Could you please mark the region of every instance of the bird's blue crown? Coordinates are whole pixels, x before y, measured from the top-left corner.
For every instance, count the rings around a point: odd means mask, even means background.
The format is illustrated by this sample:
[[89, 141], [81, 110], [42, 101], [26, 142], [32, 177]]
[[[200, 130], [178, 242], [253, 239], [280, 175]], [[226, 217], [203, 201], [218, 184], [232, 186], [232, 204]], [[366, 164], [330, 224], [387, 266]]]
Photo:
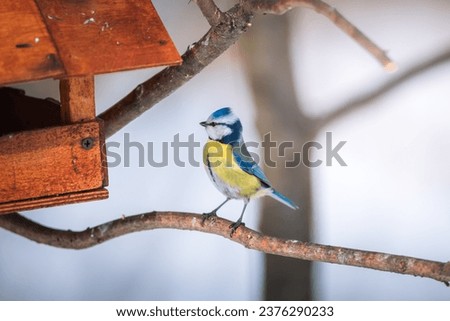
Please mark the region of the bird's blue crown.
[[222, 108], [217, 110], [211, 114], [210, 118], [215, 119], [227, 116], [233, 114], [231, 108], [229, 107], [224, 107]]
[[230, 129], [230, 133], [220, 138], [220, 142], [227, 144], [231, 144], [235, 145], [240, 143], [242, 138], [242, 125], [239, 119], [232, 111], [230, 107], [224, 107], [219, 109], [212, 113], [208, 119], [211, 122], [228, 127]]

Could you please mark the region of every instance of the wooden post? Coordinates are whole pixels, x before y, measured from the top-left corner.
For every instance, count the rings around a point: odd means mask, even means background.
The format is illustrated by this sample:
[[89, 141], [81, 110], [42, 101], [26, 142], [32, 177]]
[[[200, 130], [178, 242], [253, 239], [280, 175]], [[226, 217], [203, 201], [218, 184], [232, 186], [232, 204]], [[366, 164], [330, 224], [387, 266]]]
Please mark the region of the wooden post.
[[90, 75], [91, 76], [75, 77], [66, 78], [60, 80], [61, 113], [62, 122], [66, 124], [88, 121], [96, 118], [95, 105], [94, 76]]

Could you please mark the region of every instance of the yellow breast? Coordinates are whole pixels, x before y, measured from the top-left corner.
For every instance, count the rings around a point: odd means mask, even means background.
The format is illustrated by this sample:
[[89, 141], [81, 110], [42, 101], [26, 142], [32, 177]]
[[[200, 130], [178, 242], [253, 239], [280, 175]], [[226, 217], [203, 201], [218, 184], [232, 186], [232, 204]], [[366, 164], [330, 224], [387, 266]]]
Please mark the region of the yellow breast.
[[204, 163], [211, 178], [216, 184], [219, 190], [226, 195], [233, 198], [249, 198], [255, 196], [261, 188], [261, 183], [259, 179], [254, 176], [243, 171], [236, 162], [233, 156], [232, 147], [229, 145], [220, 143], [220, 142], [209, 140], [204, 147], [203, 153]]

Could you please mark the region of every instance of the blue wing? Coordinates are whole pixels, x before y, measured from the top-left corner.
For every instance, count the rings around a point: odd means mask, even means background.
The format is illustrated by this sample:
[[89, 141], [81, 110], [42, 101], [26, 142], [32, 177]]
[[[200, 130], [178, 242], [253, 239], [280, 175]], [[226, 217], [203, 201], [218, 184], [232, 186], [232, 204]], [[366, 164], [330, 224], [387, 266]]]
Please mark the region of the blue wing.
[[299, 208], [295, 203], [285, 196], [271, 187], [271, 185], [268, 179], [263, 172], [261, 168], [254, 160], [251, 155], [248, 151], [244, 142], [241, 145], [233, 147], [233, 155], [235, 160], [239, 165], [241, 169], [249, 174], [253, 175], [259, 179], [262, 183], [264, 185], [272, 191], [268, 195], [291, 208], [295, 210]]
[[243, 171], [256, 177], [261, 180], [262, 183], [268, 187], [272, 187], [268, 179], [263, 172], [260, 166], [256, 163], [247, 149], [245, 143], [233, 147], [233, 155], [235, 160], [240, 167]]

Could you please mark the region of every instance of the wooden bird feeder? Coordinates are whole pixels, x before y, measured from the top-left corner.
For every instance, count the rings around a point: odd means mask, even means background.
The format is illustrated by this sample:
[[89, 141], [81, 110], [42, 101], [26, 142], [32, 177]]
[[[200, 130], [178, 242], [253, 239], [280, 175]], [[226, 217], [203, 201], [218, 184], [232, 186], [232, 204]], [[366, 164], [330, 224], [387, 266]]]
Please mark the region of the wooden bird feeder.
[[[181, 58], [150, 1], [134, 0], [86, 0], [82, 1], [60, 0], [3, 0], [0, 9], [0, 214], [92, 200], [106, 199], [108, 181], [102, 121], [96, 117], [94, 94], [94, 75], [104, 73], [148, 67], [179, 64]], [[1, 86], [25, 81], [40, 80], [47, 78], [60, 78], [60, 102], [50, 99], [40, 99], [27, 96], [20, 90]]]

